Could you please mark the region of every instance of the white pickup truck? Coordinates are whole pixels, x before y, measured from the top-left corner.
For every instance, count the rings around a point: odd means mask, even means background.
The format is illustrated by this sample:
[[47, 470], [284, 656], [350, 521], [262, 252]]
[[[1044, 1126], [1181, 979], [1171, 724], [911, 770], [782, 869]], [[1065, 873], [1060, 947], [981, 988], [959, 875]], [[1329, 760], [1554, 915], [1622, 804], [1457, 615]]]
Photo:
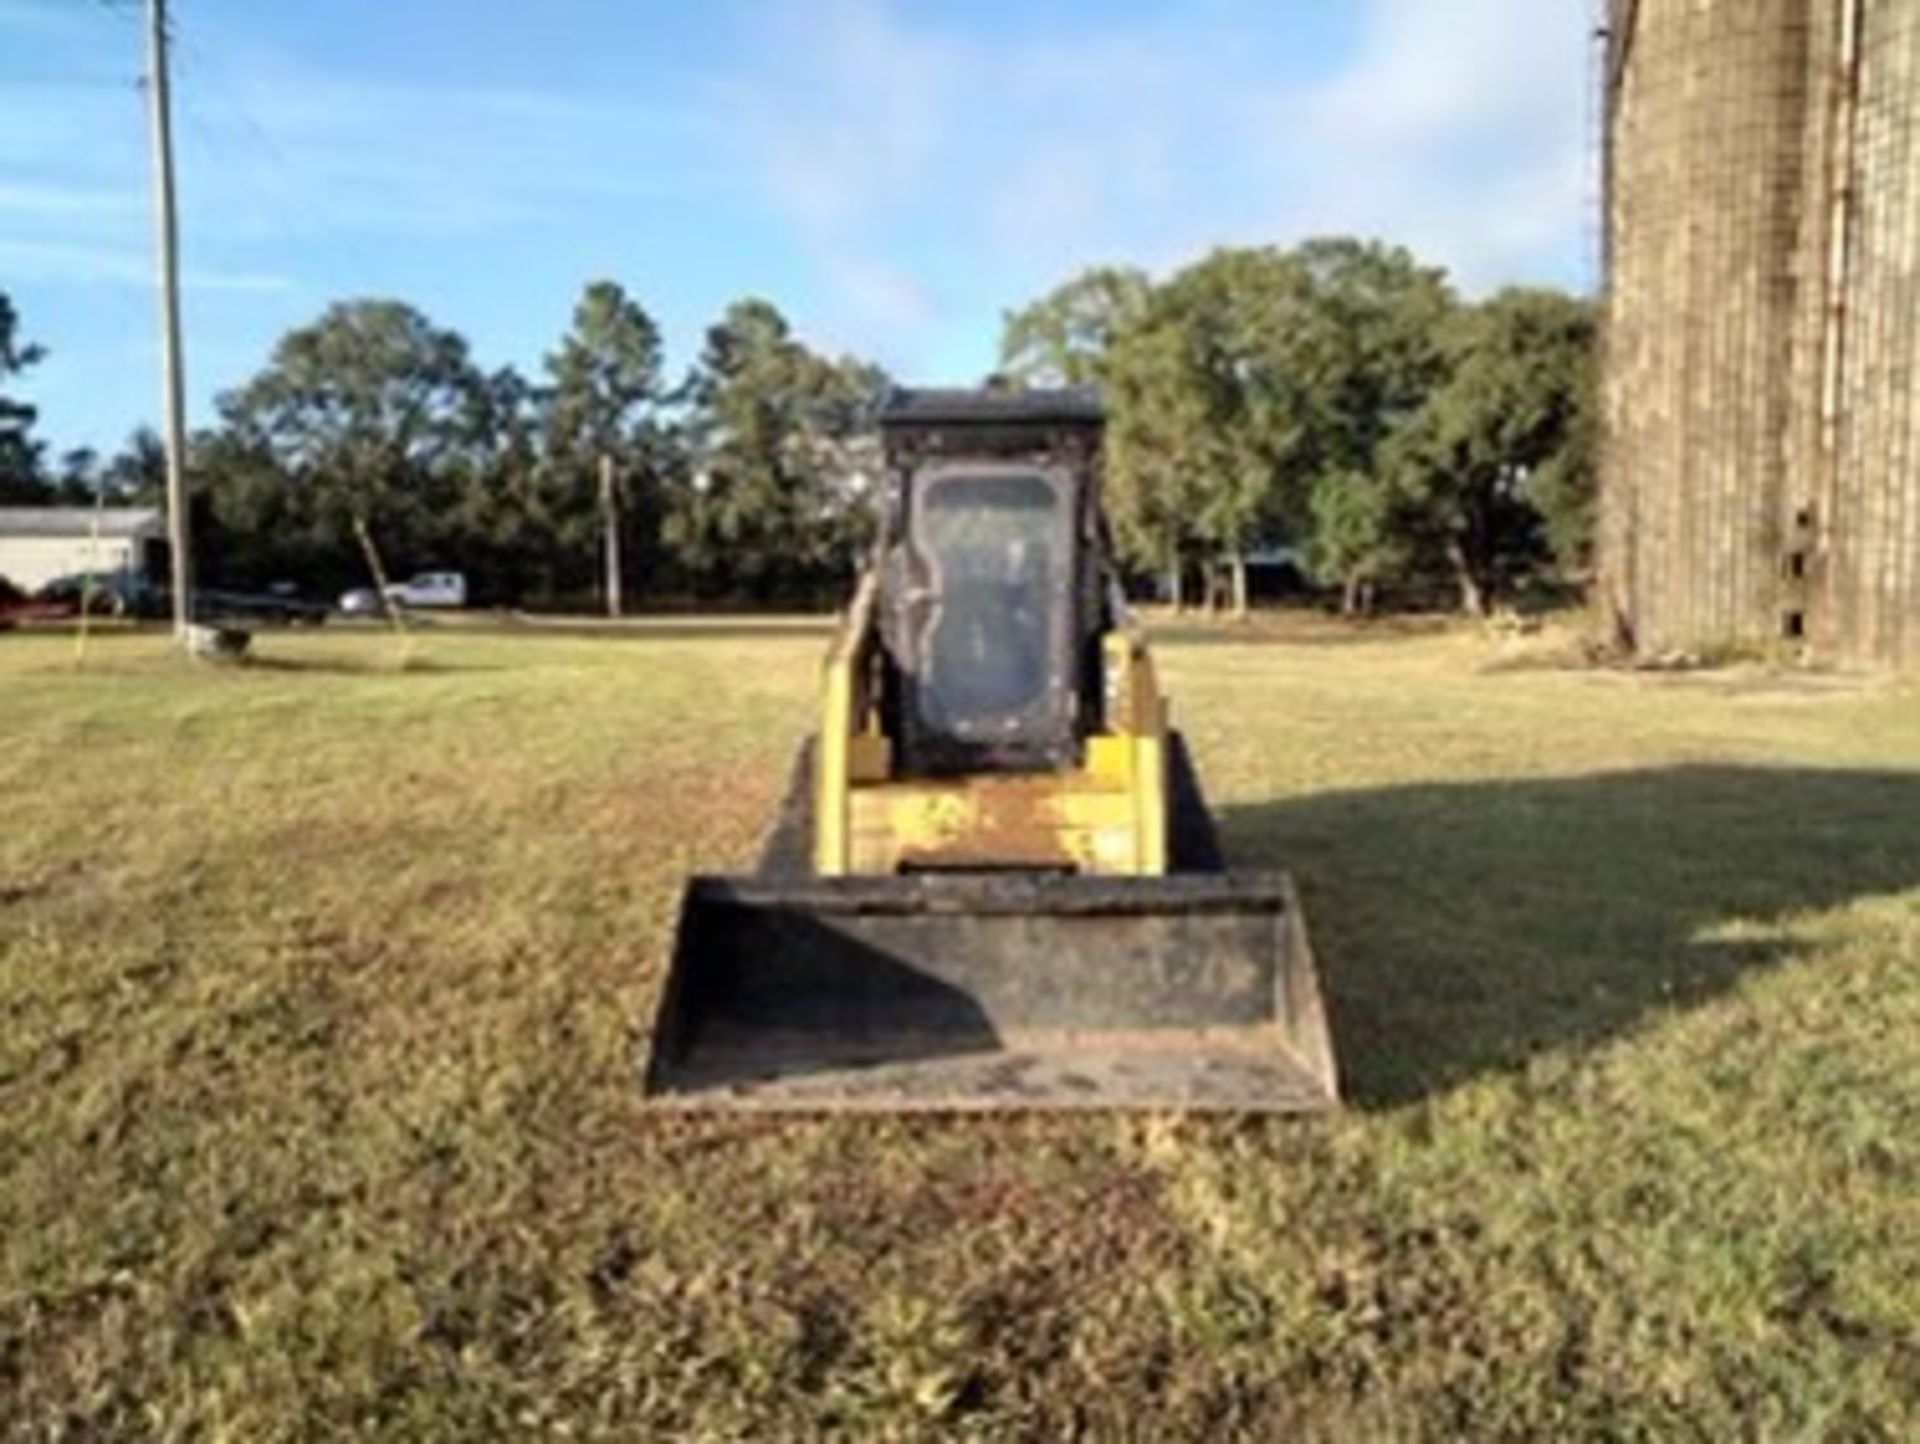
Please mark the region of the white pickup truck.
[[409, 608], [461, 608], [467, 604], [467, 580], [462, 572], [429, 572], [419, 574], [405, 581], [388, 584], [383, 593], [390, 603]]

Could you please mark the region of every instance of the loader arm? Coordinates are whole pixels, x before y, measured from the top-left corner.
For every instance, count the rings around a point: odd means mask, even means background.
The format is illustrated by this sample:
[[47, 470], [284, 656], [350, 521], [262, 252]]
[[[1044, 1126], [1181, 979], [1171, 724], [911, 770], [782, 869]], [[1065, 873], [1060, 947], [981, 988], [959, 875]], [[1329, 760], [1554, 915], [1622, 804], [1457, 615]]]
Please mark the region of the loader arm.
[[827, 654], [823, 672], [821, 718], [814, 754], [814, 871], [821, 876], [843, 876], [855, 870], [852, 842], [852, 788], [887, 780], [892, 771], [892, 749], [881, 722], [876, 670], [879, 642], [876, 627], [877, 574], [864, 573]]

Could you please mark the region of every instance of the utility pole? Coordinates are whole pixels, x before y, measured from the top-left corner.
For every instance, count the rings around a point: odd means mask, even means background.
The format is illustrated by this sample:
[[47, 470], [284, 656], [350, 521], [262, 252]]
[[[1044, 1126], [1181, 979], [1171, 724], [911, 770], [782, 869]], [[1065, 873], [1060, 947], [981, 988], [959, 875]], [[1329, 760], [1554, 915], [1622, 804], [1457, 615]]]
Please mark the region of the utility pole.
[[603, 452], [600, 458], [600, 497], [603, 518], [607, 609], [609, 617], [619, 617], [623, 611], [621, 542], [614, 460], [611, 454]]
[[186, 438], [178, 263], [178, 239], [171, 128], [166, 0], [148, 0], [149, 38], [149, 93], [162, 337], [167, 501], [173, 614], [176, 638], [184, 644], [191, 615], [192, 577], [190, 523], [184, 457]]

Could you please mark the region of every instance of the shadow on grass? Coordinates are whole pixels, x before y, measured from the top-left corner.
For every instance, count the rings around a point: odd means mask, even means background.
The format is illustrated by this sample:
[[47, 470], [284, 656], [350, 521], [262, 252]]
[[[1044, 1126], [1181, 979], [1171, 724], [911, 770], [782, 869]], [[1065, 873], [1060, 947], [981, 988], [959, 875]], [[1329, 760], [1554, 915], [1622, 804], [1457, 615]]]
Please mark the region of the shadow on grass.
[[1698, 1003], [1728, 990], [1744, 972], [1792, 961], [1802, 948], [1775, 926], [1791, 916], [1920, 886], [1920, 773], [1691, 766], [1563, 779], [1407, 786], [1225, 809], [1220, 818], [1226, 850], [1236, 866], [1284, 866], [1297, 871], [1328, 994], [1345, 1089], [1356, 1106], [1377, 1107], [1409, 1102], [1556, 1047], [1592, 1045], [1624, 1032], [1652, 1011]]

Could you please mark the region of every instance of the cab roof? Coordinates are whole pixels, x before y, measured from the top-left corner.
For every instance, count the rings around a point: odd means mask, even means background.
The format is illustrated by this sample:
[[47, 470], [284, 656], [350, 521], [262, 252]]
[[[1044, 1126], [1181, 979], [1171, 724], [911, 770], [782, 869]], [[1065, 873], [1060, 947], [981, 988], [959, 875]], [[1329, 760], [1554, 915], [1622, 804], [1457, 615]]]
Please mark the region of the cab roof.
[[894, 388], [880, 407], [879, 420], [883, 431], [977, 426], [990, 427], [1028, 426], [1100, 428], [1106, 415], [1098, 391], [1088, 387], [1020, 389], [986, 388]]

